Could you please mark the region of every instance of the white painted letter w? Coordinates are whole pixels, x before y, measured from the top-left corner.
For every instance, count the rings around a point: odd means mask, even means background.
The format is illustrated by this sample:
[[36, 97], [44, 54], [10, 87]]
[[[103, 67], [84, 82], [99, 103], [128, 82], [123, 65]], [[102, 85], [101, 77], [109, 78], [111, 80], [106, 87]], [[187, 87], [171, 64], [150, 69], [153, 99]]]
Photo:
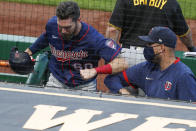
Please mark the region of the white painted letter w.
[[135, 118], [139, 117], [137, 116], [139, 115], [131, 114], [117, 113], [111, 114], [111, 116], [110, 117], [88, 123], [94, 115], [98, 115], [102, 113], [102, 111], [92, 110], [85, 109], [81, 109], [75, 110], [75, 112], [69, 115], [62, 116], [54, 119], [52, 119], [55, 115], [57, 112], [66, 110], [68, 108], [64, 107], [55, 106], [43, 105], [37, 105], [36, 107], [35, 105], [36, 110], [25, 124], [23, 127], [23, 128], [27, 129], [42, 130], [56, 126], [61, 125], [60, 131], [88, 131], [99, 128], [115, 123], [128, 119]]

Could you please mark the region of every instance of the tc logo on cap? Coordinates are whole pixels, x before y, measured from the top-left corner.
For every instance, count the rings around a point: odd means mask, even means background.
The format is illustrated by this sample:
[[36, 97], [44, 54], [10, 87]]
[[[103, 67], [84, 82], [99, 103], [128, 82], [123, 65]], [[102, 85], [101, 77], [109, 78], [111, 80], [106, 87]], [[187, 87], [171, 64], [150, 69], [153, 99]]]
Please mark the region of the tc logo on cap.
[[162, 39], [159, 38], [158, 42], [159, 41], [161, 44], [163, 42]]

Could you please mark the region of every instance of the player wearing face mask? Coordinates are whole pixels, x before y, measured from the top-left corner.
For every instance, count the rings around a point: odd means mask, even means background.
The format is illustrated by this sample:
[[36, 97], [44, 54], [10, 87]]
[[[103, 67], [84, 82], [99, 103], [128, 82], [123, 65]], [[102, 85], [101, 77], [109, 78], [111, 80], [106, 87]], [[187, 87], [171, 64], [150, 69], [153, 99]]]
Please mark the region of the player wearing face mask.
[[176, 99], [188, 101], [196, 101], [196, 79], [194, 75], [190, 69], [177, 58], [175, 56], [175, 48], [177, 39], [175, 33], [168, 28], [164, 27], [153, 27], [148, 36], [139, 36], [139, 38], [147, 43], [147, 45], [144, 49], [144, 56], [147, 61], [136, 65], [127, 69], [123, 72], [116, 75], [111, 75], [107, 76], [104, 82], [111, 91], [111, 92], [123, 94], [131, 94], [129, 90], [131, 88], [141, 88], [147, 96], [152, 97], [167, 99]]

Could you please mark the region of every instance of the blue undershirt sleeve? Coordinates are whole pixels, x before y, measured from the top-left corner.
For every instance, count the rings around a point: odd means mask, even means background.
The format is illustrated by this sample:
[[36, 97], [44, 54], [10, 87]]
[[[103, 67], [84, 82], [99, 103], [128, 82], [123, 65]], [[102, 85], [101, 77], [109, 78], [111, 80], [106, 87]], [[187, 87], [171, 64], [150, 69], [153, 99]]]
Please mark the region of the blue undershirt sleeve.
[[47, 39], [47, 35], [45, 31], [44, 34], [43, 32], [40, 36], [29, 48], [32, 52], [32, 54], [35, 54], [36, 52], [41, 50], [42, 49], [46, 48], [49, 44]]
[[[130, 86], [134, 88], [138, 88], [137, 87], [137, 86], [141, 87], [142, 86], [138, 83], [142, 83], [141, 74], [142, 74], [141, 70], [142, 68], [145, 64], [146, 63], [143, 63], [139, 64], [129, 68], [123, 72], [116, 74], [112, 75], [108, 75], [105, 79], [104, 81], [105, 85], [109, 88], [111, 92], [116, 93], [122, 88], [125, 87]], [[135, 86], [136, 84], [136, 87]]]
[[110, 90], [112, 93], [118, 93], [119, 90], [123, 88], [123, 86], [128, 86], [128, 85], [124, 79], [122, 79], [123, 75], [122, 72], [114, 75], [109, 75], [105, 78], [104, 83]]
[[110, 39], [105, 39], [101, 41], [98, 47], [99, 49], [99, 57], [100, 55], [102, 59], [103, 58], [106, 62], [110, 62], [118, 56], [121, 50], [121, 47], [114, 41]]

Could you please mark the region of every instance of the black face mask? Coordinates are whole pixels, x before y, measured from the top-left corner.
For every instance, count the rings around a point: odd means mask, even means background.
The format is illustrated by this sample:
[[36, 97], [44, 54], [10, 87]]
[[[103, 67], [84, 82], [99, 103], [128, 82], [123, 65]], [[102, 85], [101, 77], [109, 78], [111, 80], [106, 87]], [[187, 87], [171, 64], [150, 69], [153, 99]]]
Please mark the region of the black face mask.
[[155, 54], [153, 48], [154, 47], [145, 47], [143, 52], [144, 56], [147, 61], [152, 62], [153, 58], [154, 60]]
[[147, 61], [152, 62], [156, 64], [159, 64], [160, 62], [160, 57], [157, 56], [162, 53], [163, 52], [161, 52], [157, 54], [154, 53], [153, 47], [145, 47], [143, 52], [144, 56]]

